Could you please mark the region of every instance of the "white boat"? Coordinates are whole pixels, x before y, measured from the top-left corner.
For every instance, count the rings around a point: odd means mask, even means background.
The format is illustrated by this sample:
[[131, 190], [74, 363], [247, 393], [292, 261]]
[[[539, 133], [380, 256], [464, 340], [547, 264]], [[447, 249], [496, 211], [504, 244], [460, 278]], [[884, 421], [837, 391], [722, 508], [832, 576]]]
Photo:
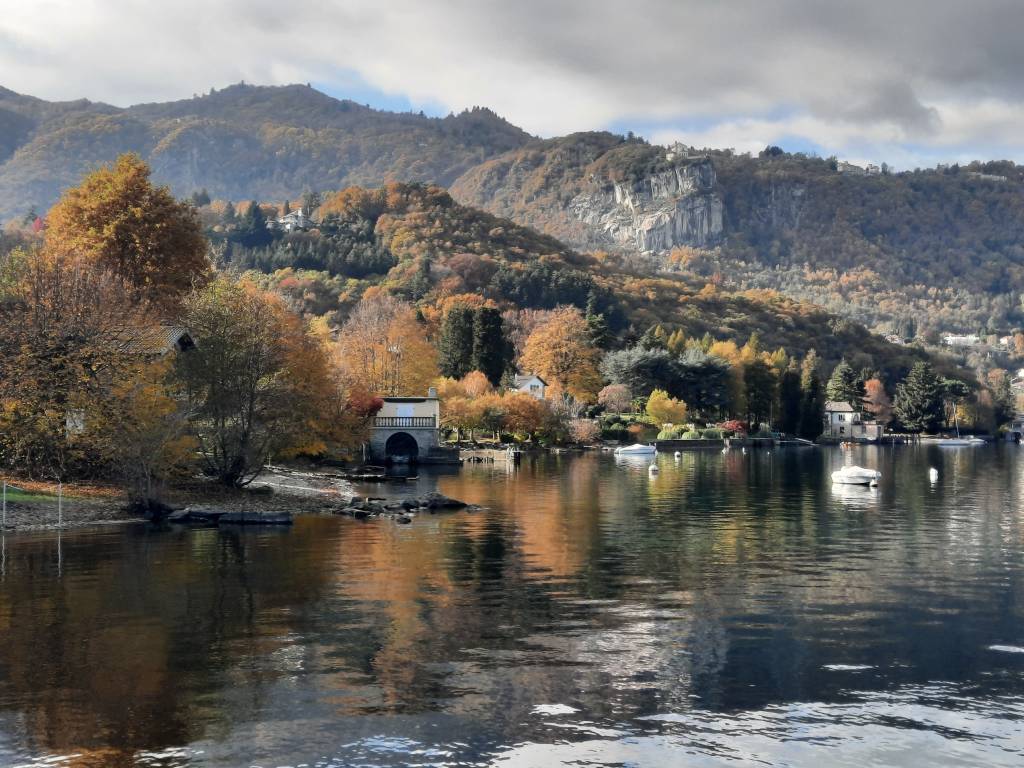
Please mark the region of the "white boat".
[[881, 477], [881, 473], [876, 470], [864, 468], [856, 466], [846, 466], [836, 471], [832, 472], [831, 477], [833, 483], [857, 485], [875, 485]]
[[943, 438], [926, 438], [922, 439], [922, 443], [944, 447], [964, 447], [984, 445], [986, 441], [980, 438], [974, 437], [947, 437]]
[[657, 453], [655, 446], [637, 443], [632, 445], [616, 448], [614, 453], [618, 456], [645, 455], [653, 455]]

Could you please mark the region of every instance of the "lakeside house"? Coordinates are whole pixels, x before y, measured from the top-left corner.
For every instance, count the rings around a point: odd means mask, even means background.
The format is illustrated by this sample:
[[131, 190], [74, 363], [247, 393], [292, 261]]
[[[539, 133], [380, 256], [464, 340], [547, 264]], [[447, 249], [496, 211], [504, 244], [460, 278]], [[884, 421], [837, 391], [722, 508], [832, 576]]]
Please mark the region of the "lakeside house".
[[440, 447], [440, 402], [435, 388], [431, 387], [425, 397], [383, 397], [383, 404], [374, 419], [369, 442], [366, 447], [367, 459], [391, 463], [458, 463], [458, 449]]
[[546, 382], [540, 377], [535, 374], [528, 374], [514, 376], [514, 390], [528, 394], [539, 400], [544, 400], [547, 386]]
[[844, 401], [826, 401], [824, 411], [824, 429], [821, 437], [832, 440], [847, 440], [869, 442], [879, 441], [884, 435], [884, 429], [883, 425], [874, 420], [864, 419], [863, 413], [857, 410], [851, 403]]
[[131, 354], [149, 357], [164, 357], [170, 354], [184, 352], [195, 347], [195, 343], [186, 329], [181, 327], [161, 325], [133, 330], [125, 342], [125, 350]]

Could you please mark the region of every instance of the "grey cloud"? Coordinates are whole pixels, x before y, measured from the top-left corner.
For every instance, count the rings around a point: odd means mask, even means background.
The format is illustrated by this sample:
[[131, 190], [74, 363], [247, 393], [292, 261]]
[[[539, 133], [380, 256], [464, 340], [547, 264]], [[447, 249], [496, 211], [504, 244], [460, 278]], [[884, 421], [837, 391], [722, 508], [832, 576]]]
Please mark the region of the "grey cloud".
[[[123, 104], [135, 100], [181, 97], [235, 80], [331, 82], [336, 73], [355, 71], [379, 89], [453, 109], [485, 103], [535, 133], [550, 134], [635, 122], [639, 124], [747, 119], [761, 131], [778, 114], [807, 115], [817, 134], [812, 141], [848, 142], [852, 130], [935, 145], [972, 140], [958, 122], [955, 135], [944, 109], [968, 109], [980, 98], [1007, 104], [1005, 115], [1024, 105], [1024, 48], [1016, 40], [1024, 21], [1024, 4], [1016, 0], [861, 0], [855, 3], [814, 0], [526, 0], [389, 0], [386, 4], [369, 0], [228, 0], [212, 4], [194, 0], [142, 5], [126, 0], [89, 4], [68, 0], [51, 0], [50, 23], [40, 31], [36, 9], [14, 9], [0, 17], [0, 70], [4, 85], [48, 98], [86, 96]], [[1005, 133], [1006, 126], [988, 125], [988, 132]]]

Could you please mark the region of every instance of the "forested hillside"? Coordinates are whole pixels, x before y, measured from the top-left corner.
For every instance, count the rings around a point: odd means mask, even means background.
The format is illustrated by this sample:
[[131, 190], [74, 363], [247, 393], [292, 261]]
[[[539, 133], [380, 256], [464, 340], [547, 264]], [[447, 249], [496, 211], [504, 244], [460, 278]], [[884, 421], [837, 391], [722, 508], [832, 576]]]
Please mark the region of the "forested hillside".
[[145, 104], [122, 109], [86, 101], [50, 103], [0, 88], [0, 219], [26, 215], [30, 210], [45, 211], [57, 198], [61, 190], [74, 184], [86, 171], [115, 159], [121, 152], [134, 151], [149, 162], [157, 179], [182, 198], [203, 187], [216, 197], [240, 199], [252, 197], [281, 199], [310, 190], [339, 189], [352, 184], [379, 184], [387, 180], [451, 182], [461, 173], [491, 156], [521, 146], [529, 136], [486, 109], [475, 109], [441, 119], [414, 114], [379, 111], [347, 100], [337, 100], [307, 86], [263, 87], [236, 85], [187, 100], [162, 104]]
[[[639, 243], [622, 239], [622, 216], [632, 215], [632, 225], [641, 233], [663, 226], [674, 239], [638, 262], [652, 269], [682, 270], [707, 277], [718, 275], [735, 288], [769, 288], [812, 301], [882, 329], [903, 330], [911, 317], [938, 328], [1006, 330], [1023, 322], [1020, 298], [1024, 280], [1024, 171], [1008, 161], [904, 173], [841, 172], [835, 160], [792, 155], [773, 149], [755, 157], [723, 151], [701, 151], [670, 159], [666, 148], [598, 132], [533, 143], [473, 168], [452, 186], [456, 198], [529, 224], [580, 247], [636, 255]], [[658, 188], [673, 171], [697, 166], [714, 175], [706, 186], [666, 193]], [[693, 209], [720, 210], [720, 224], [710, 232], [692, 227]], [[649, 207], [636, 213], [635, 200], [617, 201], [630, 194]], [[610, 201], [602, 208], [602, 192]]]
[[744, 342], [754, 333], [766, 349], [785, 348], [789, 354], [801, 356], [812, 348], [831, 365], [845, 355], [860, 368], [881, 369], [899, 379], [922, 354], [917, 350], [888, 344], [859, 325], [771, 291], [727, 291], [703, 280], [694, 281], [680, 274], [653, 276], [624, 269], [614, 260], [579, 253], [551, 237], [454, 201], [446, 191], [436, 186], [396, 184], [377, 189], [350, 188], [327, 199], [316, 212], [321, 225], [312, 231], [274, 234], [251, 224], [252, 213], [240, 214], [213, 203], [199, 211], [223, 265], [263, 273], [262, 283], [284, 293], [298, 310], [309, 316], [325, 316], [333, 325], [339, 325], [366, 292], [380, 288], [421, 305], [427, 311], [475, 295], [512, 313], [511, 325], [530, 324], [529, 314], [567, 304], [604, 317], [618, 345], [628, 345], [660, 325], [666, 336], [678, 331], [684, 337]]
[[680, 273], [700, 287], [707, 281], [735, 291], [769, 289], [862, 322], [874, 330], [934, 338], [939, 331], [1007, 331], [1024, 325], [1020, 295], [1024, 289], [1024, 171], [1011, 163], [990, 163], [915, 172], [866, 174], [835, 161], [789, 154], [772, 147], [755, 157], [719, 150], [653, 146], [640, 139], [596, 131], [547, 140], [534, 139], [484, 108], [441, 119], [379, 111], [322, 94], [307, 86], [261, 87], [238, 85], [183, 101], [118, 108], [86, 101], [52, 103], [0, 89], [0, 219], [19, 222], [44, 210], [85, 172], [131, 149], [151, 165], [156, 179], [182, 198], [204, 190], [215, 200], [293, 201], [309, 191], [328, 193], [354, 185], [373, 187], [390, 182], [425, 182], [451, 187], [454, 199], [551, 235], [581, 252], [607, 252], [620, 269], [648, 276]]

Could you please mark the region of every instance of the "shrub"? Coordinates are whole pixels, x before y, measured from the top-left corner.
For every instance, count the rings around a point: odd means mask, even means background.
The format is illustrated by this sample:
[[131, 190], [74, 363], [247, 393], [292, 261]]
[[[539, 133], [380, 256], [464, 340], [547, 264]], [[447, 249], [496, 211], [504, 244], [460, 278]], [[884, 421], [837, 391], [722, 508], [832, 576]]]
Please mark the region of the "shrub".
[[667, 426], [658, 433], [657, 438], [659, 440], [675, 440], [680, 438], [682, 431], [679, 427]]
[[723, 430], [716, 428], [707, 428], [702, 431], [702, 435], [704, 439], [723, 439]]
[[604, 440], [622, 442], [626, 440], [629, 434], [626, 427], [621, 424], [614, 424], [601, 430], [601, 438]]
[[694, 430], [685, 432], [682, 436], [682, 439], [690, 440], [701, 439], [701, 433]]

